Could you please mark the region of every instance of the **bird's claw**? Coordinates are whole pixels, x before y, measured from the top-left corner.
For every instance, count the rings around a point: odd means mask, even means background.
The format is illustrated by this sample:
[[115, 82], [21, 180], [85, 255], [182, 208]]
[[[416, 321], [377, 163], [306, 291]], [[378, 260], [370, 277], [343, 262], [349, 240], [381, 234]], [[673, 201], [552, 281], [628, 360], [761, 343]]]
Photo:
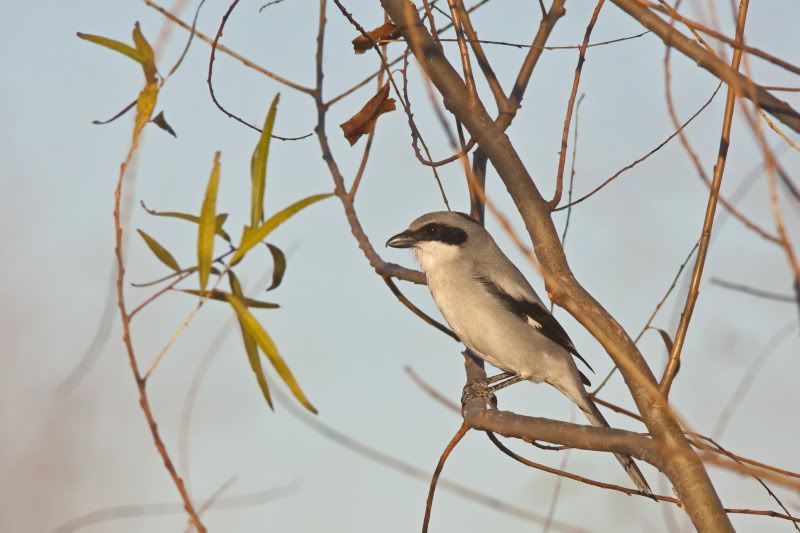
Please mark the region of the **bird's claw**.
[[496, 406], [496, 399], [487, 379], [477, 379], [466, 382], [462, 392], [462, 408], [465, 408], [468, 403], [472, 400], [479, 399], [484, 399], [485, 403], [490, 406]]

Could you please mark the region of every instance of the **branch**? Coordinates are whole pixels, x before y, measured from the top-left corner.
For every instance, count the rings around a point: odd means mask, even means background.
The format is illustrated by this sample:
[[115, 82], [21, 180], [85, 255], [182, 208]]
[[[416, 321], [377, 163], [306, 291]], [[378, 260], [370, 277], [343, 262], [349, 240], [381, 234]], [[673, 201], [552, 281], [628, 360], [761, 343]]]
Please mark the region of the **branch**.
[[[146, 121], [137, 114], [130, 146], [125, 161], [121, 164], [114, 194], [114, 206], [113, 215], [115, 234], [115, 256], [117, 264], [116, 289], [117, 295], [117, 304], [123, 327], [123, 341], [139, 397], [139, 403], [146, 420], [156, 448], [168, 472], [180, 495], [185, 510], [190, 520], [199, 533], [205, 533], [206, 529], [202, 523], [192, 503], [184, 482], [177, 472], [160, 434], [149, 400], [146, 389], [146, 381], [140, 371], [136, 357], [131, 336], [131, 316], [127, 311], [124, 288], [125, 284], [125, 264], [123, 256], [123, 230], [121, 216], [121, 203], [123, 187], [128, 168], [138, 148], [140, 137]], [[141, 101], [148, 90], [147, 86], [142, 92]]]
[[[713, 223], [729, 147], [733, 113], [735, 107], [736, 95], [733, 86], [728, 87], [718, 154], [714, 170], [714, 174], [700, 238], [700, 242], [687, 297], [677, 330], [673, 338], [673, 343], [668, 362], [661, 381], [660, 386], [664, 396], [668, 396], [672, 384], [679, 369], [681, 352], [684, 344], [689, 325], [699, 293], [700, 284], [710, 242]], [[737, 20], [736, 35], [737, 41], [741, 42], [744, 32], [749, 0], [741, 0]], [[738, 72], [742, 56], [742, 49], [735, 49], [731, 63], [732, 70]]]
[[567, 105], [567, 110], [563, 125], [556, 180], [555, 190], [553, 198], [549, 201], [549, 206], [551, 210], [555, 209], [558, 205], [561, 199], [566, 158], [568, 139], [571, 121], [585, 57], [586, 51], [592, 31], [595, 25], [600, 12], [604, 4], [604, 0], [599, 0], [596, 5], [585, 31], [583, 41], [579, 50], [579, 54], [570, 95]]
[[[669, 462], [663, 465], [696, 527], [705, 531], [732, 531], [731, 524], [700, 460], [691, 449], [670, 409], [652, 407], [656, 405], [666, 407], [666, 403], [655, 388], [655, 378], [638, 350], [623, 329], [608, 313], [577, 281], [569, 268], [547, 205], [506, 135], [488, 114], [482, 104], [471, 105], [465, 85], [422, 24], [413, 6], [403, 0], [382, 0], [382, 5], [407, 40], [418, 39], [421, 45], [413, 50], [424, 70], [444, 98], [445, 105], [477, 140], [503, 181], [524, 221], [537, 253], [548, 290], [556, 302], [564, 307], [584, 325], [601, 343], [621, 369], [654, 440], [662, 441], [669, 451]], [[467, 410], [474, 424], [490, 423], [494, 417], [484, 414]], [[524, 418], [514, 420], [521, 423], [520, 430], [525, 428]]]
[[718, 57], [678, 31], [636, 0], [610, 0], [645, 27], [660, 37], [665, 44], [675, 48], [692, 60], [700, 67], [706, 70], [724, 82], [734, 90], [736, 95], [750, 99], [754, 104], [785, 124], [794, 131], [800, 133], [800, 114], [788, 104], [772, 95], [763, 87], [756, 84], [750, 79], [733, 69]]
[[796, 298], [790, 295], [772, 292], [738, 283], [731, 282], [718, 278], [712, 278], [711, 283], [720, 287], [734, 291], [739, 292], [760, 298], [790, 303], [796, 303]]
[[452, 451], [464, 437], [470, 428], [464, 423], [463, 423], [454, 435], [442, 453], [437, 464], [430, 483], [426, 504], [422, 530], [423, 533], [427, 533], [429, 525], [434, 495], [437, 483], [446, 461]]

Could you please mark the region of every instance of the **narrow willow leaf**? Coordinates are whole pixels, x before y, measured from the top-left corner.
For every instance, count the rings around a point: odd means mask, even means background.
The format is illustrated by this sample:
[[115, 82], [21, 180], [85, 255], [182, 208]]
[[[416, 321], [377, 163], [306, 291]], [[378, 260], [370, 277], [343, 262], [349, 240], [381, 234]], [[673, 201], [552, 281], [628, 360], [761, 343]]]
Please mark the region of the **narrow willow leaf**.
[[263, 211], [264, 197], [266, 182], [266, 168], [271, 136], [275, 120], [280, 94], [276, 94], [272, 101], [265, 120], [260, 137], [251, 158], [251, 178], [252, 182], [251, 195], [251, 227], [255, 227], [263, 221]]
[[[159, 211], [148, 208], [141, 200], [140, 203], [147, 213], [154, 216], [159, 216], [163, 217], [176, 218], [188, 221], [195, 223], [199, 223], [199, 216], [187, 213], [166, 211]], [[225, 240], [231, 242], [230, 236], [223, 230], [222, 226], [228, 217], [228, 213], [221, 213], [216, 215], [216, 234]]]
[[181, 271], [181, 268], [172, 254], [152, 237], [142, 230], [137, 230], [155, 256], [164, 264], [173, 270], [177, 272]]
[[246, 229], [243, 234], [241, 243], [231, 259], [230, 265], [236, 264], [251, 249], [255, 246], [276, 228], [299, 211], [308, 206], [319, 201], [332, 196], [332, 193], [320, 194], [310, 196], [294, 203], [275, 214], [258, 227]]
[[[206, 290], [184, 289], [175, 289], [182, 292], [205, 298], [221, 301], [228, 301], [227, 297], [230, 293], [218, 290]], [[242, 297], [240, 298], [247, 307], [266, 309], [275, 309], [280, 307], [279, 304], [257, 300], [249, 298]]]
[[145, 60], [142, 64], [146, 80], [149, 82], [154, 82], [156, 78], [155, 54], [152, 48], [142, 33], [139, 22], [137, 21], [134, 26], [132, 34], [136, 50], [140, 52]]
[[311, 412], [316, 414], [317, 410], [309, 401], [297, 383], [294, 377], [283, 359], [280, 355], [273, 341], [266, 331], [238, 297], [230, 295], [228, 299], [233, 308], [246, 331], [253, 337], [258, 345], [270, 361], [274, 368], [289, 388], [292, 393], [299, 402]]
[[144, 67], [146, 59], [140, 51], [120, 41], [97, 35], [89, 34], [78, 32], [77, 37], [110, 49], [120, 53], [132, 59], [140, 64]]
[[101, 120], [97, 119], [92, 121], [92, 124], [97, 125], [105, 125], [113, 122], [123, 116], [129, 111], [136, 106], [138, 99], [135, 99], [114, 115], [110, 119]]
[[206, 287], [208, 280], [213, 256], [214, 240], [216, 225], [216, 203], [220, 174], [220, 152], [215, 152], [213, 167], [208, 183], [198, 222], [199, 226], [197, 250], [200, 284], [201, 290]]
[[269, 243], [265, 243], [272, 255], [273, 261], [273, 272], [271, 285], [266, 289], [267, 291], [275, 289], [280, 285], [286, 270], [286, 256], [280, 248]]
[[169, 124], [166, 119], [163, 111], [160, 111], [151, 121], [151, 122], [177, 139], [177, 136], [173, 128]]
[[[257, 343], [245, 328], [243, 321], [237, 316], [237, 320], [239, 324], [242, 337], [249, 363], [264, 397], [270, 408], [274, 410], [269, 390], [259, 356]], [[240, 282], [234, 272], [229, 269], [228, 274], [231, 289], [234, 296], [241, 300], [245, 299], [242, 291]]]
[[658, 328], [649, 328], [658, 332], [660, 335], [664, 344], [668, 354], [672, 353], [673, 346], [673, 342], [668, 332], [662, 329]]

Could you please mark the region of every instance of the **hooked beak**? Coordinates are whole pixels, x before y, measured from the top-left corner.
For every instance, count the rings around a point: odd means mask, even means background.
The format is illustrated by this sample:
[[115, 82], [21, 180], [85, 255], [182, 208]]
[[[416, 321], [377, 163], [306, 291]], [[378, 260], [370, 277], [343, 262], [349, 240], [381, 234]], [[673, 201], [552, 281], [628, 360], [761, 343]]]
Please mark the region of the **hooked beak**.
[[386, 247], [401, 248], [408, 248], [412, 247], [417, 243], [416, 239], [411, 236], [409, 231], [406, 230], [388, 239], [386, 243]]

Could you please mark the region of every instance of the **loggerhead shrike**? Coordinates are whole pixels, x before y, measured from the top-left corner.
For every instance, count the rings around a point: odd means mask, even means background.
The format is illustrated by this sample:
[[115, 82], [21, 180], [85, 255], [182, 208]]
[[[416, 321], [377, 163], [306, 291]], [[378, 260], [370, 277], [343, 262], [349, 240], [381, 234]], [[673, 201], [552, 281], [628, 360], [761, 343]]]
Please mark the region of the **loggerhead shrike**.
[[[390, 238], [385, 245], [396, 248], [412, 248], [427, 279], [428, 288], [441, 313], [458, 337], [474, 354], [505, 373], [486, 381], [493, 383], [509, 378], [492, 387], [493, 391], [522, 380], [548, 383], [565, 395], [583, 411], [593, 426], [610, 427], [584, 388], [590, 381], [577, 367], [573, 356], [592, 369], [579, 353], [563, 328], [547, 309], [523, 275], [503, 253], [489, 233], [471, 217], [460, 212], [430, 212], [414, 220], [406, 230]], [[637, 487], [647, 494], [652, 494], [647, 482], [630, 456], [614, 454]]]

